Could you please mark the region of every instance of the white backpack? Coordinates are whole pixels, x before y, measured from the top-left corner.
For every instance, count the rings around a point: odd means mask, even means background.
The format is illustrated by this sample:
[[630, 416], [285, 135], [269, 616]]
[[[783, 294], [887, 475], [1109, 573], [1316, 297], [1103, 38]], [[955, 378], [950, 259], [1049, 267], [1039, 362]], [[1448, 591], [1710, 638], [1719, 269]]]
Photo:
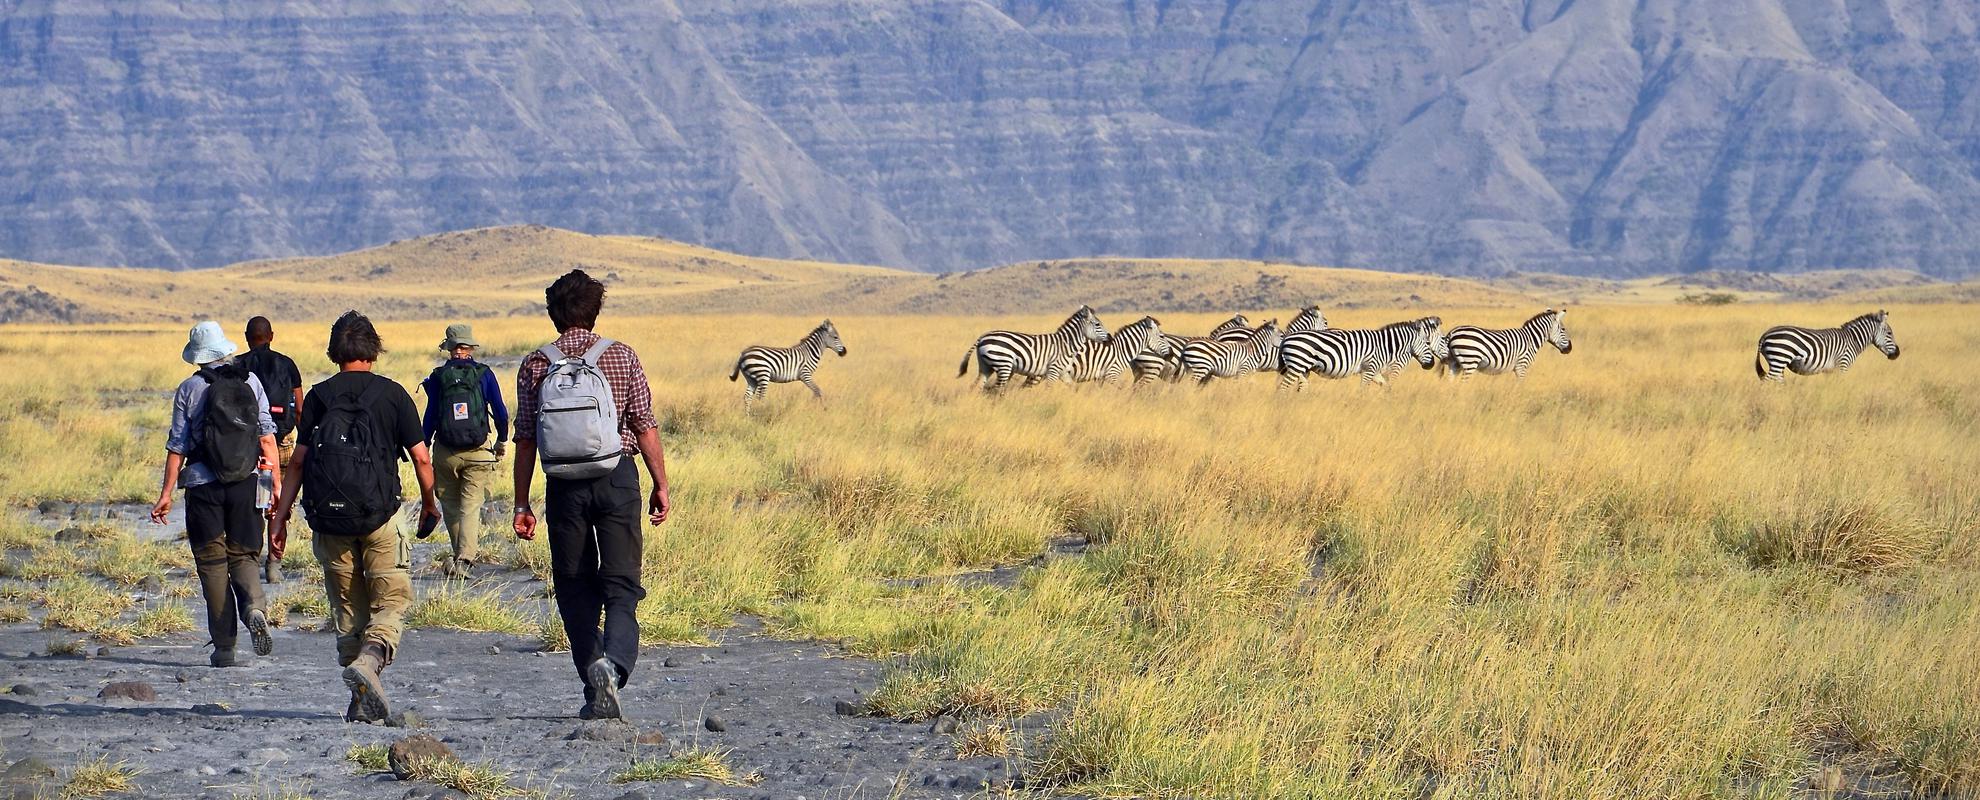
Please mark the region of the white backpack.
[[614, 340], [601, 338], [580, 357], [568, 357], [553, 343], [539, 350], [551, 363], [539, 389], [539, 408], [536, 423], [536, 445], [546, 476], [563, 479], [590, 479], [608, 474], [618, 465], [623, 449], [618, 415], [610, 385], [599, 367], [599, 359]]

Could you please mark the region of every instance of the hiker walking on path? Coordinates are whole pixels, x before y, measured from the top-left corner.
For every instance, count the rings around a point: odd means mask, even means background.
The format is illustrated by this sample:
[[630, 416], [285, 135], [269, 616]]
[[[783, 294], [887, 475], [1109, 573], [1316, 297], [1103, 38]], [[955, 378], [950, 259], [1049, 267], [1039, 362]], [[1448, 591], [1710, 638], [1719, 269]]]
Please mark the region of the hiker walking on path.
[[[274, 334], [270, 320], [264, 316], [254, 316], [247, 321], [244, 334], [250, 350], [235, 359], [259, 380], [268, 402], [266, 410], [275, 423], [280, 467], [286, 471], [296, 440], [295, 431], [303, 399], [302, 382], [296, 363], [289, 357], [272, 349]], [[279, 564], [284, 552], [272, 541], [273, 523], [269, 523], [270, 544], [263, 558], [263, 580], [269, 583], [281, 583], [282, 577]]]
[[[453, 550], [443, 569], [448, 578], [468, 578], [478, 556], [482, 506], [492, 490], [509, 434], [509, 415], [492, 369], [472, 358], [481, 345], [474, 340], [470, 324], [449, 325], [439, 348], [449, 354], [447, 362], [434, 370], [422, 383], [427, 402], [423, 419], [424, 439], [432, 450], [437, 490]], [[490, 439], [490, 421], [494, 425], [494, 437]]]
[[235, 667], [238, 629], [245, 622], [255, 654], [266, 656], [273, 651], [264, 598], [257, 575], [265, 518], [273, 506], [273, 497], [259, 498], [261, 464], [270, 464], [269, 487], [281, 477], [275, 434], [277, 429], [259, 379], [231, 358], [237, 349], [215, 321], [203, 321], [192, 329], [181, 357], [199, 369], [179, 385], [174, 396], [161, 491], [149, 518], [162, 525], [172, 508], [174, 491], [183, 486], [186, 494], [186, 531], [206, 607], [208, 628], [214, 648], [209, 660], [213, 667]]
[[633, 455], [643, 460], [654, 484], [646, 504], [647, 520], [655, 526], [667, 520], [670, 504], [664, 458], [651, 405], [651, 390], [637, 354], [629, 347], [592, 332], [605, 294], [604, 286], [581, 270], [572, 270], [546, 289], [547, 312], [560, 334], [556, 341], [523, 359], [517, 378], [514, 532], [524, 541], [535, 538], [539, 518], [528, 502], [538, 455], [544, 464], [555, 597], [577, 669], [584, 683], [581, 719], [621, 718], [618, 690], [625, 685], [636, 662], [640, 640], [635, 608], [646, 593], [641, 585], [643, 541], [640, 526], [640, 481]]
[[281, 494], [281, 508], [275, 517], [277, 541], [285, 540], [293, 501], [299, 494], [313, 533], [313, 553], [321, 564], [344, 681], [352, 694], [346, 721], [380, 722], [391, 714], [379, 674], [393, 661], [413, 594], [409, 571], [410, 550], [395, 520], [400, 507], [399, 458], [412, 461], [421, 494], [421, 522], [439, 517], [432, 466], [411, 397], [400, 384], [371, 371], [384, 349], [373, 324], [352, 310], [338, 319], [332, 327], [326, 354], [341, 371], [313, 387], [304, 400], [299, 439]]

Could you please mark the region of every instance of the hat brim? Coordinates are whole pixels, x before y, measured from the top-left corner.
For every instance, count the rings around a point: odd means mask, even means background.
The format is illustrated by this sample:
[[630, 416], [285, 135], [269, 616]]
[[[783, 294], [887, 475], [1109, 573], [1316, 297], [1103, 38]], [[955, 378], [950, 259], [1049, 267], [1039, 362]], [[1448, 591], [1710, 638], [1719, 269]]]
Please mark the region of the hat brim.
[[479, 349], [482, 345], [476, 341], [468, 340], [461, 341], [447, 340], [440, 344], [439, 349], [449, 351], [458, 347], [464, 346]]
[[230, 341], [223, 340], [217, 343], [209, 343], [199, 347], [190, 342], [182, 351], [182, 358], [188, 363], [194, 365], [203, 365], [226, 359], [238, 352], [238, 348]]

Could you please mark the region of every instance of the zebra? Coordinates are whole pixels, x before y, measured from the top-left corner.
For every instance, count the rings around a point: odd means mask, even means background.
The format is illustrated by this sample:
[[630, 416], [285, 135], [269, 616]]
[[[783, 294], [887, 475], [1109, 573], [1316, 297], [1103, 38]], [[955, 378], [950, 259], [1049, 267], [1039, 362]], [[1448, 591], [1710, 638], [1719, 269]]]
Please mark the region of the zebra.
[[1064, 378], [1076, 383], [1097, 381], [1106, 384], [1113, 384], [1131, 369], [1131, 361], [1144, 354], [1153, 354], [1158, 357], [1167, 356], [1171, 350], [1169, 339], [1160, 330], [1158, 320], [1151, 316], [1145, 316], [1136, 322], [1117, 330], [1105, 343], [1087, 342], [1072, 359]]
[[757, 345], [743, 349], [729, 377], [732, 382], [740, 375], [745, 378], [744, 406], [746, 410], [754, 400], [762, 397], [770, 383], [801, 382], [810, 389], [816, 398], [822, 399], [823, 393], [811, 379], [822, 358], [823, 351], [829, 348], [842, 357], [846, 355], [847, 349], [833, 323], [828, 318], [792, 347], [782, 348]]
[[1778, 326], [1768, 329], [1759, 339], [1755, 366], [1759, 378], [1763, 380], [1784, 381], [1784, 371], [1788, 369], [1803, 376], [1836, 371], [1847, 372], [1855, 359], [1866, 347], [1874, 345], [1891, 360], [1898, 358], [1900, 352], [1885, 309], [1859, 316], [1836, 328], [1812, 329], [1793, 326]]
[[1276, 320], [1271, 320], [1250, 333], [1244, 342], [1224, 342], [1212, 340], [1192, 341], [1186, 346], [1181, 358], [1186, 375], [1200, 386], [1208, 383], [1212, 377], [1225, 378], [1240, 377], [1260, 369], [1271, 360], [1280, 343], [1281, 334]]
[[1446, 333], [1448, 356], [1445, 360], [1451, 375], [1467, 378], [1476, 373], [1500, 374], [1510, 369], [1518, 378], [1524, 378], [1532, 362], [1544, 343], [1550, 343], [1563, 354], [1571, 353], [1572, 343], [1562, 318], [1566, 311], [1549, 308], [1514, 329], [1483, 329], [1472, 326], [1459, 326]]
[[1130, 364], [1135, 376], [1135, 384], [1139, 385], [1161, 379], [1176, 381], [1182, 373], [1180, 357], [1183, 349], [1192, 341], [1207, 339], [1230, 342], [1240, 342], [1249, 337], [1252, 329], [1246, 315], [1239, 313], [1215, 327], [1207, 337], [1192, 337], [1165, 333], [1161, 336], [1168, 344], [1167, 355], [1158, 355], [1146, 350], [1132, 359]]
[[1298, 332], [1326, 330], [1329, 326], [1318, 305], [1309, 305], [1301, 310], [1283, 330], [1281, 346], [1271, 352], [1265, 364], [1261, 365], [1259, 372], [1276, 372], [1280, 370], [1280, 361], [1284, 337]]
[[983, 388], [989, 391], [1002, 391], [1014, 375], [1055, 381], [1076, 353], [1088, 342], [1106, 340], [1107, 332], [1096, 313], [1090, 306], [1083, 305], [1053, 332], [1046, 334], [1029, 334], [998, 330], [981, 334], [962, 360], [958, 376], [966, 375], [972, 356], [977, 360]]
[[1364, 384], [1379, 382], [1385, 384], [1413, 357], [1424, 369], [1433, 369], [1444, 350], [1440, 318], [1433, 316], [1391, 324], [1374, 330], [1324, 329], [1287, 333], [1280, 346], [1280, 389], [1304, 390], [1308, 374], [1315, 373], [1335, 380], [1359, 372]]

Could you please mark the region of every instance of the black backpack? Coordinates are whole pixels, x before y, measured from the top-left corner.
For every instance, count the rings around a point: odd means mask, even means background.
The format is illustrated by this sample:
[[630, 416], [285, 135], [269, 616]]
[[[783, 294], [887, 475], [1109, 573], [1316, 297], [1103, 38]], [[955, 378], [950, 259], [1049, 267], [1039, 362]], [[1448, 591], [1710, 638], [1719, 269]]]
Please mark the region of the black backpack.
[[239, 365], [225, 365], [217, 368], [201, 367], [198, 373], [209, 385], [203, 399], [202, 432], [195, 461], [205, 464], [219, 482], [232, 483], [252, 477], [258, 466], [260, 453], [259, 426], [260, 405], [248, 380], [250, 373]]
[[384, 525], [398, 511], [400, 486], [395, 447], [371, 413], [370, 398], [389, 381], [374, 375], [374, 381], [359, 392], [340, 394], [328, 402], [310, 440], [303, 481], [301, 499], [313, 532], [342, 536], [356, 536], [371, 533]]
[[298, 387], [289, 383], [289, 371], [282, 369], [282, 360], [276, 353], [266, 348], [252, 349], [236, 360], [256, 376], [261, 383], [270, 407], [270, 414], [277, 427], [277, 438], [285, 437], [295, 428], [298, 422], [294, 402], [294, 392]]
[[480, 447], [487, 441], [489, 425], [486, 400], [482, 390], [483, 377], [489, 370], [485, 365], [471, 363], [466, 365], [449, 364], [436, 369], [433, 376], [441, 413], [435, 432], [436, 441], [457, 450], [466, 450]]

